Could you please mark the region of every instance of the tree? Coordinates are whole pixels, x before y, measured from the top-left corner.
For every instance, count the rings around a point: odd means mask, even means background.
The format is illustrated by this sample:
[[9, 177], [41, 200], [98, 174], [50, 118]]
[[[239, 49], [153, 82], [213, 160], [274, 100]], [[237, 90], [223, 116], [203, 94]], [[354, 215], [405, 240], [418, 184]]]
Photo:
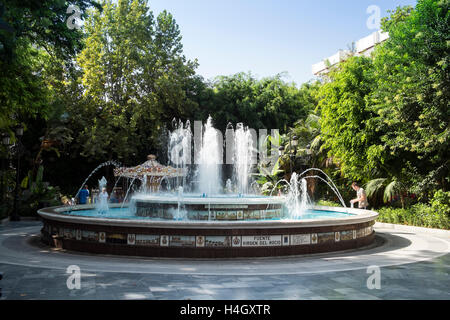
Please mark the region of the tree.
[[77, 5], [83, 12], [88, 6], [96, 5], [95, 1], [79, 0], [67, 1], [53, 0], [46, 1], [32, 0], [4, 0], [0, 6], [0, 128], [9, 130], [16, 124], [24, 121], [27, 117], [40, 115], [46, 118], [48, 109], [48, 100], [50, 93], [45, 81], [42, 76], [42, 72], [50, 58], [55, 58], [69, 65], [74, 55], [80, 50], [82, 34], [76, 30], [68, 30], [66, 23], [67, 15], [66, 11], [69, 4]]
[[399, 8], [383, 21], [383, 29], [390, 34], [390, 39], [376, 51], [374, 59], [374, 75], [377, 80], [377, 85], [370, 98], [371, 109], [378, 115], [371, 121], [376, 131], [380, 133], [381, 143], [388, 154], [385, 158], [385, 165], [395, 166], [399, 158], [403, 159], [402, 169], [408, 161], [421, 178], [415, 189], [420, 192], [436, 188], [437, 184], [442, 188], [448, 188], [449, 183], [450, 133], [450, 110], [448, 102], [450, 98], [450, 78], [449, 74], [450, 50], [448, 39], [450, 28], [449, 1], [419, 0], [414, 10], [407, 8]]
[[377, 134], [368, 123], [375, 115], [367, 105], [367, 97], [372, 91], [375, 83], [373, 77], [373, 64], [371, 58], [361, 57], [352, 57], [330, 73], [331, 82], [326, 83], [320, 88], [318, 109], [320, 113], [321, 133], [325, 148], [329, 149], [329, 155], [339, 161], [343, 175], [351, 179], [364, 179], [371, 176], [372, 171], [376, 169], [382, 160], [379, 156], [379, 140]]
[[171, 121], [175, 117], [186, 118], [193, 114], [197, 107], [196, 103], [190, 99], [186, 91], [195, 75], [196, 61], [187, 61], [183, 54], [179, 28], [171, 14], [163, 10], [156, 19], [143, 0], [121, 0], [116, 3], [112, 1], [104, 1], [103, 12], [91, 10], [85, 25], [86, 34], [85, 47], [78, 57], [77, 61], [82, 71], [79, 87], [83, 95], [83, 103], [71, 106], [69, 119], [73, 122], [82, 124], [82, 129], [77, 138], [77, 143], [83, 146], [82, 151], [83, 156], [98, 159], [117, 158], [121, 160], [130, 159], [133, 155], [141, 153], [147, 154], [156, 143], [163, 123]]
[[449, 149], [450, 138], [449, 77], [448, 67], [449, 51], [448, 41], [449, 27], [448, 1], [419, 0], [415, 8], [399, 8], [383, 21], [383, 30], [390, 33], [390, 38], [376, 49], [372, 58], [352, 57], [333, 70], [330, 75], [331, 81], [321, 88], [319, 108], [321, 115], [321, 123], [322, 135], [330, 155], [336, 157], [345, 176], [353, 180], [361, 180], [367, 183], [371, 194], [376, 194], [378, 190], [384, 189], [385, 201], [398, 193], [404, 206], [405, 193], [413, 191], [422, 192], [439, 188], [447, 188], [449, 182]]
[[[282, 79], [283, 74], [258, 80], [250, 73], [240, 73], [230, 76], [221, 76], [216, 78], [212, 84], [207, 87], [205, 95], [210, 99], [200, 103], [202, 119], [206, 119], [208, 115], [212, 115], [217, 128], [224, 131], [229, 123], [235, 124], [241, 122], [255, 129], [277, 129], [285, 131], [298, 119], [306, 116], [311, 105], [309, 98], [305, 93], [306, 89], [298, 89], [294, 83], [287, 83]], [[307, 84], [303, 86], [305, 88], [310, 85]]]

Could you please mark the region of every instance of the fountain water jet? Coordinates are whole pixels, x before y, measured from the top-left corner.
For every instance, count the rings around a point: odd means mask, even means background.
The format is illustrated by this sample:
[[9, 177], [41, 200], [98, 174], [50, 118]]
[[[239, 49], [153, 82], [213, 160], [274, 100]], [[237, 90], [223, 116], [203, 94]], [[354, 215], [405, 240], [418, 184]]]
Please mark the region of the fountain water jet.
[[104, 214], [109, 211], [108, 200], [108, 195], [105, 189], [106, 189], [107, 181], [105, 177], [102, 177], [102, 179], [98, 181], [99, 187], [98, 201], [96, 202], [96, 206], [97, 210], [100, 214]]
[[[186, 170], [187, 166], [191, 164], [191, 148], [192, 134], [189, 121], [184, 125], [180, 119], [177, 125], [175, 118], [173, 121], [174, 131], [170, 133], [170, 137], [168, 147], [169, 162], [176, 168], [179, 169]], [[186, 174], [181, 179], [181, 184], [179, 176], [176, 179], [176, 185], [174, 189], [178, 189], [181, 185], [183, 188], [187, 188], [186, 179]]]
[[77, 198], [80, 192], [83, 187], [93, 174], [99, 170], [99, 169], [104, 167], [107, 166], [112, 165], [116, 167], [120, 167], [121, 166], [118, 162], [110, 160], [99, 165], [93, 170], [83, 182], [82, 184], [75, 195], [75, 199]]
[[326, 181], [322, 178], [316, 175], [312, 177], [319, 178], [328, 184], [328, 185], [334, 192], [338, 197], [343, 207], [346, 207], [345, 202], [342, 197], [333, 181], [332, 180], [323, 170], [316, 168], [309, 168], [301, 173], [299, 176], [299, 178], [303, 176], [305, 174], [311, 171], [317, 171], [325, 175], [329, 182], [331, 182], [332, 186]]
[[199, 183], [198, 188], [199, 192], [203, 194], [219, 194], [221, 189], [221, 177], [219, 165], [222, 164], [221, 144], [219, 147], [219, 136], [212, 124], [212, 118], [209, 117], [204, 128], [202, 147], [199, 154], [200, 162], [198, 170]]
[[235, 138], [234, 151], [234, 174], [238, 193], [243, 194], [247, 194], [248, 192], [249, 179], [253, 162], [253, 157], [254, 149], [252, 136], [250, 131], [248, 127], [244, 127], [243, 123], [238, 123], [236, 127]]

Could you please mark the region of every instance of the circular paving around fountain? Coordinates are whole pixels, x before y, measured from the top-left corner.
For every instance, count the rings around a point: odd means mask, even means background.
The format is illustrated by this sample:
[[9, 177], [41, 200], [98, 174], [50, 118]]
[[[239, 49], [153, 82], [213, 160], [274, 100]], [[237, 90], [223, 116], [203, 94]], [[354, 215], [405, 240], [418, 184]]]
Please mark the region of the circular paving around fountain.
[[[378, 215], [375, 211], [344, 208], [322, 207], [312, 207], [312, 209], [349, 213], [348, 217], [342, 218], [295, 220], [247, 220], [241, 219], [222, 221], [209, 221], [137, 220], [117, 219], [101, 217], [85, 217], [65, 214], [67, 207], [42, 208], [38, 212], [44, 223], [41, 233], [42, 240], [49, 245], [69, 250], [94, 253], [138, 256], [161, 257], [209, 258], [257, 257], [284, 256], [337, 251], [360, 248], [372, 244], [375, 238], [373, 226]], [[77, 206], [71, 209], [75, 210], [92, 209], [92, 206]]]

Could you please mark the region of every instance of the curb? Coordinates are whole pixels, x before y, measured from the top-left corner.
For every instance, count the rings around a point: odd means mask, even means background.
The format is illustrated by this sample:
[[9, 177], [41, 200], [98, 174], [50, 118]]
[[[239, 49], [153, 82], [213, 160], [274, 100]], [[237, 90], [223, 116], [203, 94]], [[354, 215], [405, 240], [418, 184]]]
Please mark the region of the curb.
[[376, 222], [374, 226], [374, 228], [379, 228], [392, 229], [400, 231], [407, 231], [417, 233], [424, 233], [428, 234], [441, 236], [448, 237], [450, 238], [450, 230], [438, 229], [429, 228], [413, 226], [394, 224], [378, 222]]

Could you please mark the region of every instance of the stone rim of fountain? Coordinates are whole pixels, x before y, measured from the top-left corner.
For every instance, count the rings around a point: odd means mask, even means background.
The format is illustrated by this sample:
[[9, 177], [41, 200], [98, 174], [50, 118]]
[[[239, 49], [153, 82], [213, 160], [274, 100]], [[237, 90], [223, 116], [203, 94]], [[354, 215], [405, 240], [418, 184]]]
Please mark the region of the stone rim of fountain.
[[[235, 228], [243, 227], [248, 228], [300, 228], [313, 227], [340, 226], [358, 224], [373, 221], [380, 215], [375, 211], [352, 208], [331, 207], [321, 206], [311, 206], [310, 209], [346, 213], [355, 215], [343, 218], [312, 219], [296, 220], [291, 219], [271, 220], [240, 220], [214, 221], [192, 220], [183, 221], [171, 220], [162, 220], [141, 219], [137, 220], [99, 217], [98, 218], [64, 214], [70, 208], [63, 206], [45, 208], [38, 210], [38, 214], [44, 219], [53, 220], [61, 222], [111, 226], [149, 228], [147, 227], [180, 229], [187, 228], [206, 228], [210, 229]], [[79, 205], [72, 209], [72, 211], [92, 209], [96, 206], [89, 205]], [[111, 205], [112, 208], [120, 208], [120, 205]]]

